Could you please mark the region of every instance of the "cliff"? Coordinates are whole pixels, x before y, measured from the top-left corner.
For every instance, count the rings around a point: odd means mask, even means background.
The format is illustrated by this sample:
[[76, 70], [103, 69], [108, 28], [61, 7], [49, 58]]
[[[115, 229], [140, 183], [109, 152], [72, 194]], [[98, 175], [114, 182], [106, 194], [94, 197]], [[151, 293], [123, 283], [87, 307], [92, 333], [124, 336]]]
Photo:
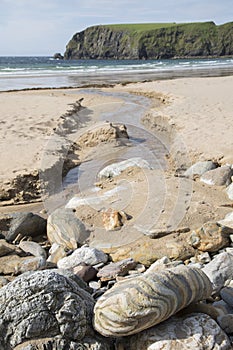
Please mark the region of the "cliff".
[[214, 22], [202, 22], [200, 23], [190, 23], [178, 24], [174, 23], [156, 24], [134, 24], [106, 25], [92, 26], [74, 35], [67, 45], [64, 57], [66, 59], [157, 59], [181, 57], [193, 57], [208, 56], [212, 57], [217, 56], [229, 56], [233, 55], [233, 22], [217, 26]]

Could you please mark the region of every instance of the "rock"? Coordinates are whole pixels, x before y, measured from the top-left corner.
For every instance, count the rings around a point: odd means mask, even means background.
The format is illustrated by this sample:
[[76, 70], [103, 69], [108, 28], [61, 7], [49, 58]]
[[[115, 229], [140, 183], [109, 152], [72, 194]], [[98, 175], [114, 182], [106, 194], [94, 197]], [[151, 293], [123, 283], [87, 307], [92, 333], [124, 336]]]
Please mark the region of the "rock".
[[12, 244], [7, 243], [4, 239], [1, 239], [0, 242], [0, 257], [3, 256], [4, 256], [16, 251], [17, 249], [17, 247], [16, 247]]
[[224, 252], [215, 256], [213, 260], [207, 264], [206, 264], [202, 270], [209, 278], [213, 285], [213, 292], [218, 292], [224, 285], [227, 280], [233, 278], [233, 255], [232, 255], [228, 253]]
[[205, 264], [210, 262], [211, 260], [210, 254], [208, 252], [205, 252], [201, 253], [197, 255], [197, 259], [200, 263]]
[[68, 269], [74, 268], [76, 266], [82, 263], [93, 266], [97, 264], [102, 262], [105, 263], [108, 261], [108, 257], [105, 253], [100, 250], [86, 246], [82, 246], [82, 247], [77, 249], [70, 255], [59, 260], [57, 264], [59, 268]]
[[37, 257], [41, 258], [45, 260], [46, 260], [47, 256], [45, 249], [42, 248], [38, 243], [31, 241], [21, 241], [19, 244], [20, 250], [21, 248], [24, 252], [29, 253], [34, 256]]
[[77, 249], [78, 245], [83, 244], [90, 234], [90, 232], [86, 229], [84, 224], [78, 219], [72, 209], [67, 209], [59, 208], [52, 213], [48, 218], [47, 229], [47, 235], [49, 240], [51, 244], [56, 243], [60, 246], [72, 250]]
[[201, 176], [200, 181], [201, 181], [209, 185], [224, 186], [224, 185], [228, 186], [231, 182], [231, 177], [233, 174], [233, 170], [230, 166], [226, 165], [225, 166], [219, 167], [215, 169], [211, 170], [207, 172]]
[[78, 139], [78, 143], [79, 147], [83, 148], [88, 147], [95, 147], [103, 143], [107, 143], [117, 141], [123, 141], [123, 142], [129, 138], [126, 126], [123, 124], [118, 124], [106, 122], [104, 123], [95, 125], [92, 129], [87, 131], [87, 132], [82, 134], [82, 136]]
[[64, 59], [63, 55], [60, 53], [55, 53], [53, 56], [54, 59], [59, 59], [60, 60]]
[[129, 276], [130, 275], [133, 275], [140, 274], [146, 271], [146, 269], [144, 265], [142, 264], [136, 264], [136, 265], [133, 269], [128, 271]]
[[117, 337], [126, 336], [137, 333], [143, 330], [162, 322], [177, 312], [191, 303], [197, 301], [207, 298], [211, 293], [212, 289], [211, 284], [208, 278], [201, 270], [195, 269], [181, 265], [174, 268], [161, 271], [157, 273], [150, 273], [117, 282], [111, 289], [98, 299], [94, 309], [94, 328], [101, 334], [108, 337], [112, 336]]
[[97, 275], [101, 280], [102, 281], [106, 281], [114, 279], [118, 276], [125, 276], [129, 270], [133, 269], [137, 264], [133, 259], [129, 258], [115, 263], [111, 263], [107, 265], [100, 269]]
[[102, 213], [103, 223], [106, 230], [109, 231], [113, 230], [118, 229], [123, 225], [122, 221], [122, 217], [121, 213], [116, 210], [109, 208], [109, 209], [103, 212]]
[[81, 341], [77, 342], [72, 341], [59, 337], [54, 338], [50, 338], [36, 339], [25, 342], [15, 347], [14, 350], [114, 350], [114, 346], [112, 341], [108, 339], [102, 337], [98, 335], [94, 335], [93, 337], [84, 337]]
[[183, 233], [191, 231], [189, 227], [179, 227], [181, 228], [174, 229], [162, 228], [158, 228], [150, 230], [143, 230], [143, 233], [147, 236], [153, 239], [155, 239], [163, 237], [169, 235], [173, 233]]
[[7, 241], [11, 242], [15, 240], [19, 234], [22, 237], [28, 236], [32, 237], [36, 237], [47, 234], [46, 233], [46, 220], [38, 215], [34, 214], [30, 212], [25, 212], [27, 213], [16, 213], [12, 214], [12, 218], [9, 231], [6, 236]]
[[47, 260], [47, 261], [52, 263], [57, 264], [57, 262], [61, 259], [66, 256], [66, 248], [63, 246], [58, 245], [57, 243], [53, 243], [49, 251], [49, 255], [50, 254]]
[[151, 239], [145, 236], [133, 242], [128, 244], [121, 247], [104, 248], [103, 251], [109, 254], [114, 262], [130, 258], [148, 267], [154, 262], [159, 259], [165, 256], [171, 259], [181, 260], [185, 260], [195, 255], [195, 250], [189, 242], [190, 232], [180, 234], [177, 233], [164, 237], [156, 239]]
[[221, 298], [231, 307], [233, 308], [233, 287], [225, 287], [221, 289], [220, 294]]
[[172, 268], [182, 264], [184, 263], [181, 261], [171, 261], [168, 257], [164, 256], [164, 257], [156, 261], [152, 264], [151, 265], [145, 272], [145, 274], [149, 274], [148, 273], [161, 271], [167, 268]]
[[232, 334], [233, 332], [233, 314], [228, 314], [226, 315], [222, 315], [217, 318], [217, 321], [219, 325], [222, 329], [222, 330], [228, 334]]
[[227, 304], [225, 301], [221, 300], [217, 300], [219, 301], [215, 301], [212, 305], [214, 307], [218, 310], [218, 314], [221, 315], [233, 314], [233, 308]]
[[216, 168], [216, 164], [214, 162], [210, 161], [201, 161], [194, 164], [185, 171], [184, 174], [185, 177], [192, 177], [196, 175], [202, 176], [200, 175], [202, 175], [208, 171], [209, 171]]
[[223, 248], [228, 246], [230, 241], [229, 236], [233, 231], [231, 229], [221, 226], [217, 223], [213, 222], [207, 222], [200, 228], [192, 232], [192, 233], [190, 237], [192, 246], [197, 249], [204, 252], [215, 252]]
[[41, 267], [44, 266], [45, 262], [43, 259], [36, 257], [20, 257], [14, 254], [9, 256], [0, 257], [0, 274], [7, 275], [17, 275], [24, 272], [29, 271], [36, 270]]
[[[120, 341], [118, 345], [120, 350], [133, 350], [137, 349], [144, 350], [159, 350], [163, 349], [170, 350], [204, 350], [230, 350], [231, 348], [230, 342], [227, 336], [224, 332], [212, 318], [207, 315], [200, 313], [196, 314], [191, 314], [187, 316], [179, 317], [173, 317], [166, 321], [158, 325]], [[135, 349], [135, 343], [137, 347]]]
[[12, 214], [0, 214], [0, 231], [3, 236], [2, 238], [6, 238], [5, 237], [7, 234], [10, 228], [10, 225], [13, 218]]
[[[99, 211], [92, 208], [104, 207], [105, 207], [107, 201], [108, 203], [113, 200], [114, 197], [119, 196], [119, 193], [124, 187], [120, 185], [119, 186], [115, 186], [111, 189], [103, 192], [101, 194], [99, 193], [85, 197], [86, 196], [75, 196], [70, 199], [66, 205], [66, 208], [75, 209], [82, 207], [86, 207], [93, 217], [100, 218], [100, 227], [101, 225], [102, 219], [100, 214], [99, 216]], [[120, 211], [121, 215], [124, 219], [124, 212]], [[126, 214], [126, 219], [129, 219]], [[93, 209], [92, 210], [89, 209], [91, 208]], [[77, 213], [78, 217], [79, 213]]]
[[226, 191], [228, 196], [230, 200], [233, 200], [233, 183], [232, 183], [227, 187]]
[[96, 277], [97, 273], [97, 271], [93, 266], [82, 263], [82, 264], [79, 265], [74, 267], [73, 269], [73, 273], [81, 278], [86, 282], [88, 282], [92, 280]]
[[136, 167], [148, 169], [152, 169], [147, 161], [139, 157], [135, 157], [135, 158], [128, 159], [124, 161], [116, 163], [114, 163], [106, 167], [99, 172], [98, 176], [100, 179], [105, 178], [109, 178], [114, 177], [121, 174], [124, 170], [130, 167]]
[[76, 284], [73, 280], [58, 273], [52, 270], [45, 270], [21, 275], [12, 282], [0, 289], [0, 342], [4, 349], [10, 349], [23, 342], [31, 339], [61, 336], [67, 341], [79, 341], [83, 339], [88, 332], [91, 324], [92, 312], [94, 304], [93, 298]]
[[1, 288], [10, 282], [9, 281], [9, 280], [2, 276], [0, 276], [0, 288]]
[[229, 213], [228, 213], [223, 220], [219, 220], [218, 222], [219, 224], [228, 228], [233, 229], [233, 212]]

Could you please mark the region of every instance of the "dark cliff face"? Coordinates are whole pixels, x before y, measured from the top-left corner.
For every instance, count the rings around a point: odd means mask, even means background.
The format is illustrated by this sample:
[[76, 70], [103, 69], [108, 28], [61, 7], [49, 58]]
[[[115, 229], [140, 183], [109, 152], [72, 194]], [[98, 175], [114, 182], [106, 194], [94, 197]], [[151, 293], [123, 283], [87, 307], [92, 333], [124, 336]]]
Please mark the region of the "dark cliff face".
[[65, 59], [131, 59], [129, 58], [138, 59], [138, 50], [137, 45], [134, 45], [134, 38], [127, 33], [120, 31], [114, 31], [106, 27], [102, 26], [97, 26], [95, 27], [91, 27], [79, 33], [75, 34], [71, 40], [68, 44], [64, 55]]
[[233, 22], [218, 26], [211, 22], [206, 22], [202, 23], [174, 24], [168, 27], [161, 27], [149, 30], [130, 30], [130, 25], [126, 28], [118, 26], [117, 29], [111, 26], [98, 26], [90, 27], [83, 31], [75, 34], [68, 44], [64, 56], [65, 59], [154, 59], [183, 57], [216, 56], [233, 55]]

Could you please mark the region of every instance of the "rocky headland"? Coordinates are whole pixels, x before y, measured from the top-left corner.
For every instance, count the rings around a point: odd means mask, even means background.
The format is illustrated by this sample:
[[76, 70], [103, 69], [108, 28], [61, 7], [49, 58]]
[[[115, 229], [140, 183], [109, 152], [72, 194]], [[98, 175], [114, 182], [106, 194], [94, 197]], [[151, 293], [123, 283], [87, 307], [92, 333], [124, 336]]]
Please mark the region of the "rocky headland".
[[[14, 174], [20, 178], [20, 164], [11, 165], [12, 182], [7, 182], [7, 172], [3, 172], [0, 225], [0, 350], [88, 349], [93, 350], [164, 349], [231, 349], [233, 342], [233, 201], [232, 185], [233, 169], [231, 126], [231, 98], [232, 76], [223, 78], [192, 79], [128, 85], [71, 95], [64, 91], [53, 91], [53, 96], [45, 96], [50, 102], [57, 95], [65, 97], [65, 101], [50, 129], [50, 134], [43, 152], [37, 155], [41, 162], [43, 171], [30, 187], [21, 168], [25, 184], [16, 191]], [[78, 169], [78, 174], [73, 182], [69, 180], [70, 169]], [[20, 144], [21, 134], [17, 136], [17, 129], [11, 140]], [[28, 163], [27, 174], [39, 163]], [[30, 100], [38, 96], [38, 92], [30, 93]], [[33, 198], [34, 186], [38, 186], [38, 191]], [[133, 113], [130, 124], [127, 115]], [[223, 93], [222, 86], [230, 88]], [[143, 115], [137, 113], [142, 106]], [[112, 110], [119, 114], [118, 120]]]
[[233, 46], [232, 42], [233, 26], [232, 22], [226, 23], [222, 25], [217, 25], [213, 22], [201, 22], [199, 23], [157, 23], [133, 24], [103, 25], [93, 26], [75, 34], [68, 43], [64, 55], [64, 59], [161, 59], [174, 58], [197, 57], [208, 57], [233, 56]]

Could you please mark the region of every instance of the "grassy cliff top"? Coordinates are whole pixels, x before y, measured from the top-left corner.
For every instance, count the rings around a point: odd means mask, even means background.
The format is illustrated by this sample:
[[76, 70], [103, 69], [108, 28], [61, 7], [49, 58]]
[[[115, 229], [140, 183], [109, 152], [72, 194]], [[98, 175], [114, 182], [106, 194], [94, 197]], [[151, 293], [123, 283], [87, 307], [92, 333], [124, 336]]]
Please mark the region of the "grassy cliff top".
[[207, 26], [211, 24], [211, 25], [215, 25], [214, 22], [195, 22], [179, 23], [174, 22], [170, 23], [141, 23], [121, 24], [117, 24], [101, 25], [101, 27], [104, 27], [109, 28], [115, 31], [120, 31], [137, 32], [141, 32], [159, 29], [175, 27], [180, 26], [188, 26], [190, 27], [198, 25], [202, 25], [202, 26], [206, 24]]
[[166, 28], [178, 25], [175, 23], [133, 23], [131, 24], [117, 24], [103, 25], [104, 27], [108, 27], [112, 29], [112, 30], [116, 30], [137, 31], [137, 32], [144, 31], [152, 30], [157, 29]]

